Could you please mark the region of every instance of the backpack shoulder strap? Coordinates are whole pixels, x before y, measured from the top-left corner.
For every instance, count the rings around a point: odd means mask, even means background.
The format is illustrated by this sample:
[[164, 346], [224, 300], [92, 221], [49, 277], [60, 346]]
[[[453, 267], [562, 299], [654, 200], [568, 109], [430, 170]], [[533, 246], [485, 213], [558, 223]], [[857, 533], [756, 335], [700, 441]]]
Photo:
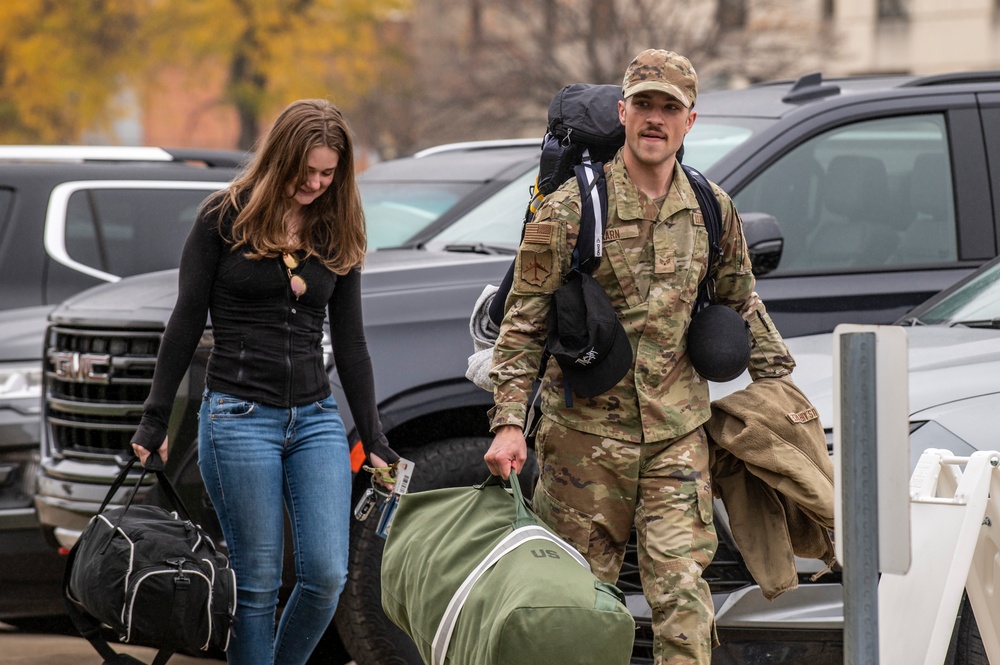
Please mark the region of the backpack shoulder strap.
[[[584, 162], [574, 167], [581, 197], [581, 214], [579, 234], [572, 253], [571, 270], [577, 270], [592, 274], [599, 263], [603, 252], [603, 238], [607, 223], [608, 205], [607, 183], [602, 162], [590, 162], [589, 155], [585, 150]], [[503, 318], [504, 304], [512, 284], [513, 278], [514, 262], [512, 262], [495, 295], [489, 309], [489, 317], [498, 327]], [[545, 372], [550, 354], [548, 347], [544, 346], [539, 365], [539, 370], [533, 387], [532, 396], [529, 400], [529, 411], [540, 386], [540, 382]], [[567, 407], [573, 404], [567, 381], [565, 385]], [[529, 432], [533, 418], [526, 419], [525, 432]]]
[[705, 278], [699, 286], [697, 310], [714, 300], [714, 278], [712, 274], [716, 262], [721, 255], [722, 217], [721, 207], [712, 187], [704, 175], [691, 166], [681, 164], [693, 189], [704, 219], [709, 238], [709, 253], [708, 268]]
[[603, 164], [599, 162], [590, 162], [585, 156], [585, 161], [574, 168], [581, 196], [581, 215], [578, 239], [573, 251], [572, 268], [592, 274], [599, 263], [603, 252], [603, 237], [607, 225], [608, 203], [607, 185]]
[[[590, 161], [589, 151], [584, 150], [583, 163], [575, 165], [574, 170], [581, 195], [581, 214], [580, 227], [577, 245], [573, 249], [571, 269], [579, 269], [591, 274], [599, 263], [603, 250], [603, 236], [607, 225], [608, 199], [606, 178], [604, 172], [603, 163]], [[503, 318], [506, 299], [512, 285], [516, 260], [512, 262], [500, 283], [498, 291], [491, 302], [488, 311], [489, 318], [495, 325], [499, 326]], [[525, 224], [531, 221], [535, 211], [533, 200], [525, 214]], [[593, 238], [591, 242], [586, 242], [580, 247], [580, 239]], [[521, 240], [524, 235], [524, 226], [522, 225]]]

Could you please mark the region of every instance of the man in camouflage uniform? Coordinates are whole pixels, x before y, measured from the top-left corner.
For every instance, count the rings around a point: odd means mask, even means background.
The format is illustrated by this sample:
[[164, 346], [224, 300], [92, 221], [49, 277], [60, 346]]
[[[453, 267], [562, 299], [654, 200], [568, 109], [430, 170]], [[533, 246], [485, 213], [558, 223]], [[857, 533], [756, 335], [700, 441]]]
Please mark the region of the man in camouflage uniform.
[[[645, 595], [653, 611], [655, 661], [657, 665], [710, 664], [712, 647], [717, 645], [710, 589], [701, 576], [717, 550], [707, 443], [702, 426], [710, 416], [708, 383], [694, 369], [686, 353], [686, 333], [700, 282], [707, 269], [708, 235], [693, 189], [675, 156], [696, 117], [697, 76], [688, 59], [669, 51], [647, 50], [637, 56], [626, 70], [619, 112], [627, 143], [605, 168], [609, 206], [603, 258], [593, 275], [609, 296], [628, 335], [635, 361], [623, 379], [609, 391], [591, 399], [575, 395], [567, 406], [558, 362], [550, 360], [542, 393], [542, 417], [535, 439], [541, 474], [533, 500], [538, 515], [586, 556], [598, 578], [615, 583], [632, 526], [637, 529], [639, 565]], [[551, 298], [568, 271], [580, 223], [581, 198], [576, 178], [546, 198], [524, 233], [491, 371], [496, 399], [490, 422], [496, 437], [485, 457], [491, 472], [506, 477], [524, 464], [527, 453], [523, 432], [528, 400], [545, 341]], [[757, 294], [739, 217], [729, 196], [713, 185], [722, 210], [722, 254], [715, 270], [716, 301], [736, 309], [749, 324], [752, 342], [749, 370], [753, 378], [787, 376], [795, 364]]]

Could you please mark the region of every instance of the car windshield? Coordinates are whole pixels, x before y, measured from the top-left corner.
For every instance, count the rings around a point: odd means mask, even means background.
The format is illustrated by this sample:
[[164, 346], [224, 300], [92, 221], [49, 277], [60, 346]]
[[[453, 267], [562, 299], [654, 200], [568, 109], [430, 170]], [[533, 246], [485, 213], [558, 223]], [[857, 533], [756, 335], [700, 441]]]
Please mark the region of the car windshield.
[[439, 181], [410, 183], [382, 181], [358, 182], [366, 220], [368, 250], [405, 245], [408, 240], [432, 224], [476, 187], [476, 183], [466, 183]]
[[[427, 227], [458, 201], [472, 187], [456, 183], [434, 182], [407, 184], [361, 181], [360, 186], [368, 225], [369, 249], [403, 245], [417, 233]], [[530, 169], [466, 213], [425, 243], [427, 249], [468, 251], [472, 248], [517, 248], [525, 213], [536, 178], [536, 169]], [[768, 123], [755, 119], [710, 117], [697, 120], [685, 140], [684, 162], [704, 172]]]
[[532, 168], [511, 182], [450, 225], [425, 244], [430, 249], [443, 249], [461, 246], [480, 245], [516, 248], [519, 243], [526, 209], [531, 197], [531, 191], [536, 179], [536, 170]]
[[769, 123], [759, 119], [728, 117], [698, 117], [684, 141], [684, 162], [703, 172], [707, 170]]
[[[468, 252], [470, 247], [481, 245], [487, 247], [516, 247], [520, 240], [522, 224], [527, 205], [531, 198], [531, 191], [536, 179], [536, 171], [532, 169], [514, 180], [494, 195], [461, 217], [425, 244], [430, 249], [442, 249], [455, 248]], [[764, 122], [738, 118], [715, 119], [711, 118], [705, 121], [698, 120], [685, 140], [684, 162], [704, 171], [750, 137]]]
[[1000, 261], [980, 271], [970, 280], [919, 315], [919, 324], [964, 325], [975, 327], [1000, 327]]

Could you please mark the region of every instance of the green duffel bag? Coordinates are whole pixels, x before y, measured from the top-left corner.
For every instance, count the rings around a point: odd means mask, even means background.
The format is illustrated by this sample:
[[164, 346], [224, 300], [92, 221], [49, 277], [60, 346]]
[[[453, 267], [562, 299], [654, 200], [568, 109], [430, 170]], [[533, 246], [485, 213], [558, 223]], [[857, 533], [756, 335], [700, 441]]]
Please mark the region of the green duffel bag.
[[475, 487], [441, 489], [402, 495], [385, 544], [382, 562], [382, 601], [386, 616], [412, 638], [427, 665], [551, 665], [555, 663], [628, 665], [636, 627], [619, 588], [596, 579], [583, 556], [544, 525], [528, 508], [513, 472], [509, 491], [497, 476]]

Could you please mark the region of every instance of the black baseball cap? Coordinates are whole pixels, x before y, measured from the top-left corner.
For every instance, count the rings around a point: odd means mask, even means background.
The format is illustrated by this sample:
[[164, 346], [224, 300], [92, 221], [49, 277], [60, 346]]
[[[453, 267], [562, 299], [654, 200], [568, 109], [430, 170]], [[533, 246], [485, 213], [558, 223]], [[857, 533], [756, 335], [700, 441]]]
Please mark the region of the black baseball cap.
[[582, 397], [592, 397], [607, 392], [623, 378], [633, 364], [632, 348], [626, 333], [606, 292], [590, 275], [574, 270], [569, 275], [565, 284], [554, 293], [549, 317], [548, 346], [550, 352], [557, 360], [567, 381], [575, 393]]

